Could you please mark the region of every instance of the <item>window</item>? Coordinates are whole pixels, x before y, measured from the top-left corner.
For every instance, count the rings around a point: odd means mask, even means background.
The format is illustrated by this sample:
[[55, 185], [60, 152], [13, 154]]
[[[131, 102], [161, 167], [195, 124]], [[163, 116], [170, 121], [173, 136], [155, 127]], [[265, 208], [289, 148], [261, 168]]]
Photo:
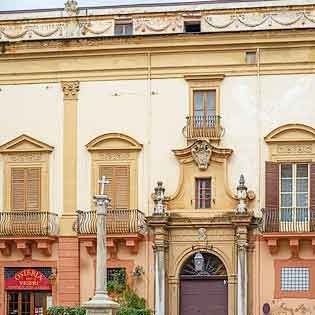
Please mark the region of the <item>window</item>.
[[111, 208], [116, 209], [129, 209], [129, 204], [130, 194], [129, 190], [130, 188], [129, 184], [130, 180], [130, 175], [129, 166], [115, 166], [107, 165], [100, 167], [99, 172], [100, 177], [105, 176], [109, 179], [110, 183], [106, 187], [106, 193], [111, 199]]
[[195, 128], [210, 127], [214, 127], [216, 122], [216, 90], [195, 90], [193, 94], [193, 106], [194, 126]]
[[24, 211], [22, 210], [36, 211], [40, 210], [41, 206], [41, 199], [40, 195], [41, 187], [41, 168], [33, 168], [11, 168], [11, 209], [15, 211]]
[[315, 299], [315, 260], [300, 259], [300, 258], [293, 259], [292, 258], [287, 260], [277, 259], [274, 261], [275, 287], [274, 299], [289, 298], [306, 298]]
[[283, 267], [285, 268], [281, 268], [281, 290], [284, 291], [308, 291], [309, 289], [309, 281], [310, 283], [309, 274], [309, 269], [305, 267]]
[[201, 29], [200, 21], [186, 21], [188, 22], [184, 22], [184, 29], [186, 33], [198, 33], [202, 30]]
[[195, 205], [196, 209], [200, 209], [209, 208], [211, 207], [211, 178], [197, 178], [195, 183], [196, 187], [196, 196]]
[[114, 34], [119, 36], [124, 35], [132, 35], [133, 33], [133, 24], [130, 22], [126, 23], [119, 23], [115, 24]]
[[309, 211], [309, 164], [280, 164], [280, 203], [281, 221], [285, 221], [290, 222], [294, 221], [299, 222], [304, 222], [308, 221]]
[[121, 285], [125, 285], [126, 283], [127, 278], [126, 275], [126, 269], [124, 268], [107, 268], [107, 282], [109, 282], [113, 281], [117, 282]]
[[255, 51], [250, 51], [245, 53], [245, 58], [246, 64], [256, 64], [257, 62], [257, 55]]

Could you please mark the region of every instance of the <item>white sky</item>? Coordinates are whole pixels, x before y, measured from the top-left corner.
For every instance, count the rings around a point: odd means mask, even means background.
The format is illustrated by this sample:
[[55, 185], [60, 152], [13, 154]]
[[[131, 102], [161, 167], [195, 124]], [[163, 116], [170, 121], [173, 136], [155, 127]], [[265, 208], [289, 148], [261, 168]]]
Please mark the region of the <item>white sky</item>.
[[[13, 10], [37, 9], [52, 8], [60, 8], [64, 7], [65, 0], [0, 0], [0, 11]], [[146, 4], [151, 3], [159, 3], [182, 2], [193, 2], [193, 0], [77, 0], [79, 5], [84, 7], [87, 6], [104, 6], [108, 5], [131, 4], [138, 4], [142, 3]]]

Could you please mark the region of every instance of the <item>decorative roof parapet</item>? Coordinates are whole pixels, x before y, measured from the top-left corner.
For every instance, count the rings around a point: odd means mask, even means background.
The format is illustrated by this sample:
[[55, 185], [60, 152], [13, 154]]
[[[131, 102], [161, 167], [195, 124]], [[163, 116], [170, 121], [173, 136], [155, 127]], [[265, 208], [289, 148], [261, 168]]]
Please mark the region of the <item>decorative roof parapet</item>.
[[[296, 29], [315, 28], [315, 11], [314, 6], [307, 6], [303, 5], [292, 7], [284, 7], [262, 8], [262, 4], [260, 8], [255, 8], [228, 10], [210, 10], [205, 6], [200, 6], [200, 10], [198, 14], [187, 6], [187, 11], [177, 12], [168, 12], [165, 8], [165, 12], [157, 13], [150, 12], [127, 14], [126, 18], [133, 23], [133, 35], [171, 34], [184, 32], [184, 21], [188, 21], [200, 19], [201, 25], [201, 33], [213, 32], [214, 33], [223, 32], [290, 29]], [[102, 14], [98, 16], [94, 15], [83, 16], [77, 13], [74, 0], [70, 4], [63, 16], [44, 19], [38, 15], [33, 20], [21, 19], [18, 20], [10, 19], [10, 13], [7, 20], [0, 19], [0, 42], [30, 41], [32, 40], [49, 39], [85, 38], [114, 36], [114, 25], [117, 18], [117, 14], [109, 15]], [[125, 17], [121, 14], [120, 18]]]

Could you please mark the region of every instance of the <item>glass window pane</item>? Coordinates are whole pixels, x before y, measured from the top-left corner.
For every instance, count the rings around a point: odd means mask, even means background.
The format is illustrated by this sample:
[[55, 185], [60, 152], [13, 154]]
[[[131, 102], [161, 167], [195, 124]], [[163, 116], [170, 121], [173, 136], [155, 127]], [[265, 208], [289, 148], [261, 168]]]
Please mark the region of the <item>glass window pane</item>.
[[293, 175], [292, 168], [292, 164], [281, 164], [281, 178], [292, 178], [292, 173]]
[[215, 105], [216, 97], [216, 93], [213, 89], [212, 91], [209, 91], [206, 93], [207, 97], [207, 116], [214, 116], [216, 113]]
[[292, 179], [288, 178], [283, 178], [285, 179], [281, 179], [281, 192], [292, 192]]
[[308, 164], [297, 164], [296, 169], [297, 167], [297, 175], [295, 176], [300, 177], [308, 177]]
[[296, 181], [296, 191], [299, 192], [308, 192], [308, 179], [306, 178], [297, 178]]
[[292, 207], [292, 194], [281, 194], [281, 207]]
[[306, 193], [298, 193], [296, 196], [296, 206], [299, 207], [308, 207], [308, 194]]
[[197, 116], [202, 116], [204, 114], [203, 105], [203, 94], [205, 94], [201, 91], [195, 91], [194, 94], [194, 115]]
[[282, 208], [281, 211], [281, 221], [283, 221], [292, 222], [293, 218], [293, 213], [292, 208]]
[[308, 209], [306, 208], [297, 208], [296, 211], [296, 221], [301, 222], [307, 222], [308, 220]]

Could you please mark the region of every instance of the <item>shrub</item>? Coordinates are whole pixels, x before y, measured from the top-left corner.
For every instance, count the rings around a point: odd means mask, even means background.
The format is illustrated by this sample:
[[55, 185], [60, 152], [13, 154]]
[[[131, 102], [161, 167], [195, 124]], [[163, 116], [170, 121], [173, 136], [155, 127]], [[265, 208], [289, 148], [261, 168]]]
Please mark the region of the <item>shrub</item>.
[[86, 310], [84, 308], [80, 307], [73, 308], [73, 307], [54, 306], [48, 309], [48, 311], [47, 315], [84, 315], [86, 314]]

